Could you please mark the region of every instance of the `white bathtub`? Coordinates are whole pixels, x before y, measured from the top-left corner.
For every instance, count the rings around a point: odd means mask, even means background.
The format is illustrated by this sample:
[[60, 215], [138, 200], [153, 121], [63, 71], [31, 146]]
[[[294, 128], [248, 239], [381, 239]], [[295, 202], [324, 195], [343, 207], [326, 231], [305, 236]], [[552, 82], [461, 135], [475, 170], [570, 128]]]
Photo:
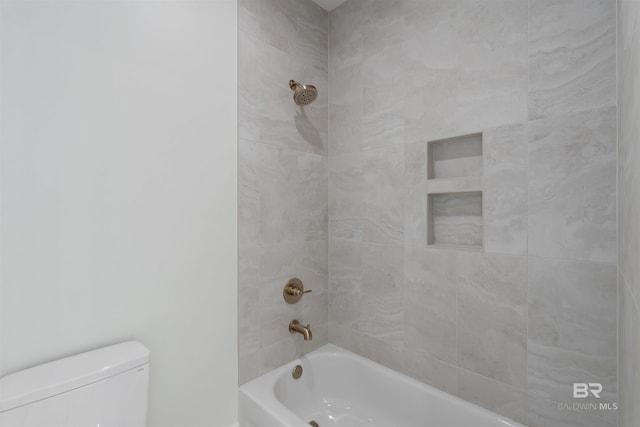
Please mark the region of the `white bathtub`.
[[[270, 372], [240, 387], [239, 406], [240, 427], [308, 427], [311, 420], [316, 421], [320, 427], [336, 426], [341, 427], [368, 427], [373, 426], [398, 427], [525, 427], [520, 424], [441, 391], [334, 345], [328, 344], [303, 357]], [[302, 377], [296, 381], [292, 376], [292, 369], [299, 364], [303, 367]]]

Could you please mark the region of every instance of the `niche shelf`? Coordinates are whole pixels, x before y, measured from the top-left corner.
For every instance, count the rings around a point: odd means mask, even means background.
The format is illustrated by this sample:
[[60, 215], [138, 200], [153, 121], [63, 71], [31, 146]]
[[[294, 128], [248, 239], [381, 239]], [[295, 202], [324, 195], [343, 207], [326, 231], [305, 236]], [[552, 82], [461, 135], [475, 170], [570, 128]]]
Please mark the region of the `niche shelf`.
[[427, 245], [431, 246], [478, 250], [483, 248], [483, 176], [482, 133], [468, 135], [427, 142]]

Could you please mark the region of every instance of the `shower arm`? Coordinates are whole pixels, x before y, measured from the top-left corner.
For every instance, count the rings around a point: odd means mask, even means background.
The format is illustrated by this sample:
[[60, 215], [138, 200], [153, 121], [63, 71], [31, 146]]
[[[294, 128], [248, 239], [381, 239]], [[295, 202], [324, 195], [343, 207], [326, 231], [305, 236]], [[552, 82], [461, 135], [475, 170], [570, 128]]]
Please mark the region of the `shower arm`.
[[296, 81], [295, 80], [291, 80], [289, 81], [289, 85], [292, 91], [299, 87], [302, 87], [302, 85]]

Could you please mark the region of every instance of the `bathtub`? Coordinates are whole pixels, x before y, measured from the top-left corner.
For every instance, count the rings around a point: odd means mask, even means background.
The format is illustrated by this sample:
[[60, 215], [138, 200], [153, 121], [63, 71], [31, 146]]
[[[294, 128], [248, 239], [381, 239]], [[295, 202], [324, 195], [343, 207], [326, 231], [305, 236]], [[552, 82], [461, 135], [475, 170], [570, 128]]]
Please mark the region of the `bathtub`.
[[[401, 427], [525, 427], [520, 424], [441, 391], [334, 345], [328, 344], [298, 359], [241, 386], [239, 392], [239, 427], [308, 427], [311, 420], [316, 421], [319, 427], [368, 427], [372, 426]], [[292, 377], [292, 370], [297, 364], [303, 367], [302, 376], [297, 380]]]

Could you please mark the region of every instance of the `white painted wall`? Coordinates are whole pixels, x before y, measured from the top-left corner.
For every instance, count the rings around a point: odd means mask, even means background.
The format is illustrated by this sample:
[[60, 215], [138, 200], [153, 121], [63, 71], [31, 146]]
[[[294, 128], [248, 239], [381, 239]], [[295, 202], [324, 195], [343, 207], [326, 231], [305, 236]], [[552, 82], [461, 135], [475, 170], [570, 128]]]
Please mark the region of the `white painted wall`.
[[1, 52], [1, 191], [0, 374], [7, 374], [42, 362], [124, 340], [138, 339], [151, 349], [152, 363], [150, 426], [228, 426], [236, 422], [237, 347], [236, 308], [236, 182], [236, 0], [185, 1], [4, 1], [0, 2]]

